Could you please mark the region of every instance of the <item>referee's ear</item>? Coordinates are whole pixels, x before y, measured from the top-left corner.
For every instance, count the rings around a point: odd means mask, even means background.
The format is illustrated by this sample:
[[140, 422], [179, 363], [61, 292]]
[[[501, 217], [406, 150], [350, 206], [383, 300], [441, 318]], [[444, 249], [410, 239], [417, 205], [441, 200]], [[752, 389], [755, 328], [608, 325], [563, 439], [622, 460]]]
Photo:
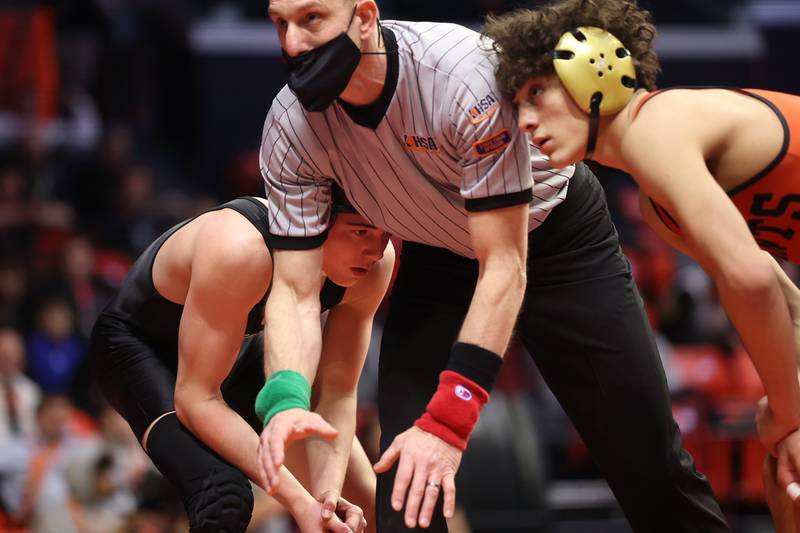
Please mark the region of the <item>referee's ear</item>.
[[377, 5], [374, 0], [359, 0], [357, 6], [355, 15], [359, 20], [359, 37], [363, 42], [370, 38], [372, 32], [377, 30], [377, 23], [379, 16], [379, 11]]

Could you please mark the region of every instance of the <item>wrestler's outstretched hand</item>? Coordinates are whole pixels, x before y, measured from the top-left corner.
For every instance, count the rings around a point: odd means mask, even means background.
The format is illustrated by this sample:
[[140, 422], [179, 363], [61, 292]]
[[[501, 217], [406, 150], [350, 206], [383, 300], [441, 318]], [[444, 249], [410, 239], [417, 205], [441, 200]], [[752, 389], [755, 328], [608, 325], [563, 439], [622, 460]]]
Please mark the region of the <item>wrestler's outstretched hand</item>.
[[292, 442], [309, 437], [315, 436], [328, 440], [334, 439], [337, 435], [337, 431], [318, 414], [294, 407], [281, 412], [275, 415], [264, 428], [261, 434], [258, 452], [259, 468], [262, 483], [266, 491], [270, 494], [274, 494], [279, 484], [278, 472], [285, 459], [285, 451]]
[[765, 458], [762, 470], [762, 476], [765, 492], [765, 497], [769, 507], [773, 520], [776, 533], [800, 533], [800, 523], [796, 520], [795, 515], [798, 515], [797, 508], [792, 500], [785, 487], [780, 486], [777, 474], [778, 460], [772, 455], [768, 453]]
[[[760, 439], [770, 452], [771, 458], [765, 462], [764, 479], [768, 499], [776, 524], [791, 524], [790, 518], [782, 518], [778, 515], [783, 514], [787, 516], [800, 514], [800, 429], [795, 429], [786, 434], [786, 430], [776, 423], [771, 411], [767, 397], [763, 397], [758, 403], [756, 422]], [[796, 526], [790, 527], [783, 525], [778, 528], [779, 532], [795, 530]], [[782, 500], [787, 497], [791, 504], [787, 505], [783, 504]], [[773, 493], [784, 493], [779, 496], [774, 494], [770, 496], [770, 488]], [[786, 512], [788, 507], [792, 513]]]

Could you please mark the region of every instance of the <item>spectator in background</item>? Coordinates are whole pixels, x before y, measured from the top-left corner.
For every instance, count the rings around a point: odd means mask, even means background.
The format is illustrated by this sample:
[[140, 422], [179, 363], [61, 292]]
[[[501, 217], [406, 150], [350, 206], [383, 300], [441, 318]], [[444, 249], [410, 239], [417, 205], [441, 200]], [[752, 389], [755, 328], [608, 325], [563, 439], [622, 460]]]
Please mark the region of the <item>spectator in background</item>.
[[107, 128], [96, 156], [88, 160], [80, 171], [73, 174], [64, 192], [64, 197], [80, 215], [81, 229], [100, 245], [106, 244], [102, 238], [105, 233], [107, 224], [115, 217], [115, 192], [122, 180], [122, 176], [133, 161], [133, 143], [131, 131], [128, 127], [116, 124]]
[[137, 493], [138, 506], [136, 512], [128, 517], [124, 526], [119, 532], [123, 533], [177, 533], [189, 530], [189, 525], [177, 492], [165, 478], [156, 472], [150, 471], [145, 476]]
[[81, 454], [66, 467], [67, 476], [76, 496], [84, 509], [87, 519], [87, 533], [102, 533], [119, 530], [128, 515], [135, 512], [137, 504], [136, 493], [152, 466], [124, 419], [107, 404], [101, 411], [99, 416], [100, 432], [96, 439], [86, 444]]
[[93, 325], [101, 309], [110, 298], [112, 289], [98, 276], [94, 272], [94, 254], [95, 250], [92, 242], [85, 235], [75, 235], [67, 243], [63, 251], [62, 262], [62, 271], [57, 281], [64, 288], [76, 311], [76, 321], [78, 329], [83, 339], [88, 339]]
[[33, 239], [33, 230], [28, 187], [25, 182], [25, 177], [21, 169], [17, 164], [6, 162], [0, 169], [0, 246], [4, 251], [13, 250], [20, 254], [30, 250]]
[[24, 257], [19, 253], [2, 251], [0, 253], [3, 257], [0, 261], [0, 325], [16, 328], [22, 332], [27, 327], [27, 297], [29, 290], [28, 272], [25, 267]]
[[25, 357], [25, 348], [22, 336], [15, 329], [5, 328], [0, 328], [0, 442], [13, 438], [32, 438], [35, 430], [35, 412], [41, 396], [40, 387], [23, 373]]
[[75, 325], [75, 315], [69, 303], [63, 297], [50, 297], [40, 305], [36, 313], [35, 327], [29, 338], [28, 345], [28, 366], [30, 374], [46, 393], [63, 393], [69, 389], [73, 376], [84, 358], [85, 346]]
[[153, 171], [149, 166], [142, 164], [133, 164], [124, 170], [116, 192], [114, 216], [107, 226], [104, 241], [126, 251], [133, 257], [140, 255], [159, 234], [178, 221], [160, 209], [160, 201], [156, 191]]
[[720, 302], [718, 292], [712, 280], [702, 268], [692, 260], [683, 257], [675, 273], [674, 284], [662, 303], [662, 319], [660, 325], [663, 334], [676, 344], [705, 344], [718, 346], [724, 353], [730, 353], [740, 342], [736, 333], [730, 323]]
[[67, 429], [72, 406], [68, 398], [62, 395], [48, 395], [43, 398], [37, 409], [37, 434], [34, 438], [8, 440], [0, 443], [0, 496], [6, 509], [16, 522], [38, 533], [69, 533], [82, 531], [84, 520], [83, 512], [72, 495], [63, 468], [81, 448], [81, 441], [71, 437]]
[[[55, 201], [47, 196], [49, 187], [37, 187], [39, 170], [50, 167], [50, 161], [38, 162], [38, 158], [48, 159], [48, 155], [37, 155], [35, 149], [27, 152], [21, 149], [11, 155], [6, 155], [5, 159], [0, 165], [0, 256], [5, 262], [10, 258], [12, 262], [28, 261], [36, 258], [37, 248], [49, 235], [70, 230], [75, 222], [76, 213], [67, 205], [59, 201]], [[49, 176], [49, 170], [42, 172]]]

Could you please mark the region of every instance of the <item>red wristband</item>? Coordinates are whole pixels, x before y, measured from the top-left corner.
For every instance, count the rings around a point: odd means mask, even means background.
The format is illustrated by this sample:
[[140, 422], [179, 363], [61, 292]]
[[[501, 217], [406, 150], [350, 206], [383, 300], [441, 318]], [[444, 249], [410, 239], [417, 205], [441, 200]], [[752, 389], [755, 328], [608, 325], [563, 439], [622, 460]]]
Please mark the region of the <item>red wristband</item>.
[[427, 406], [426, 411], [414, 424], [421, 429], [433, 434], [450, 444], [462, 450], [466, 449], [468, 439], [478, 419], [481, 408], [485, 405], [489, 398], [488, 392], [473, 381], [454, 371], [446, 370], [440, 374], [439, 384], [437, 390]]

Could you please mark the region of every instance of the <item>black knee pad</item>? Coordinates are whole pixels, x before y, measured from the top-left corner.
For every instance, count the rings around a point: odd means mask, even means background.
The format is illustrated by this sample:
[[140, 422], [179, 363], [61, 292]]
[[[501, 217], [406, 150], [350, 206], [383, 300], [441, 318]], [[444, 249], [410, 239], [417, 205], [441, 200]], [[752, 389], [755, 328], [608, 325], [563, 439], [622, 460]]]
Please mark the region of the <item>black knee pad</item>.
[[244, 533], [250, 521], [253, 507], [253, 495], [250, 483], [243, 473], [228, 463], [199, 440], [179, 422], [175, 413], [170, 413], [159, 420], [152, 428], [147, 443], [148, 453], [155, 465], [176, 488], [184, 504], [189, 520], [191, 533]]
[[201, 480], [196, 491], [190, 498], [186, 506], [190, 524], [190, 533], [237, 533], [245, 531], [250, 521], [253, 507], [253, 494], [247, 478], [240, 471], [229, 469], [210, 473]]

